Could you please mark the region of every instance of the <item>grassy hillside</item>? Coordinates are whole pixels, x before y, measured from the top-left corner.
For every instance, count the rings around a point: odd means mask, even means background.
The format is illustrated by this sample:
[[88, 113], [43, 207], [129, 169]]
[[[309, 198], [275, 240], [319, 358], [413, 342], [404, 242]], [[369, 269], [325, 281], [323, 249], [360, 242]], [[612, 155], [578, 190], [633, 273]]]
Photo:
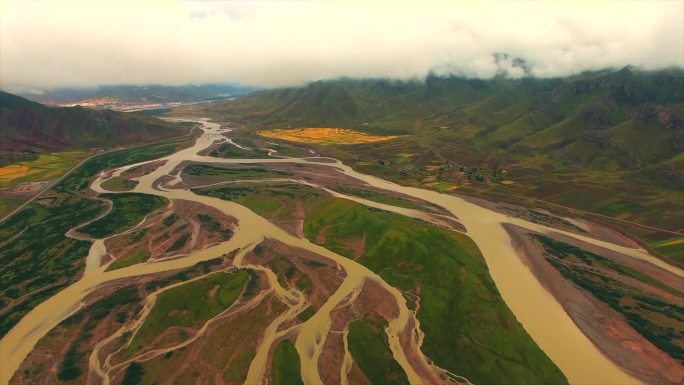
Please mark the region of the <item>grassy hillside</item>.
[[[332, 127], [350, 128], [372, 134], [405, 136], [380, 143], [352, 145], [303, 145], [322, 154], [339, 158], [360, 170], [402, 183], [450, 191], [457, 186], [461, 193], [519, 201], [521, 195], [629, 221], [673, 231], [684, 230], [684, 198], [681, 193], [684, 186], [683, 154], [684, 150], [684, 70], [645, 72], [628, 67], [617, 71], [608, 70], [555, 79], [510, 79], [498, 77], [488, 80], [430, 76], [425, 81], [357, 80], [343, 79], [310, 83], [306, 87], [259, 91], [236, 100], [178, 108], [174, 113], [213, 117], [222, 120], [243, 121], [252, 132], [271, 128]], [[649, 233], [641, 231], [637, 236], [649, 238]], [[244, 132], [244, 136], [258, 137], [255, 133]]]
[[260, 127], [279, 127], [328, 126], [355, 127], [364, 131], [392, 133], [409, 133], [445, 137], [451, 132], [483, 149], [503, 149], [517, 157], [525, 158], [542, 152], [552, 159], [568, 165], [578, 165], [602, 169], [637, 169], [669, 160], [684, 150], [684, 71], [642, 72], [627, 68], [615, 72], [588, 73], [565, 79], [493, 79], [488, 81], [451, 78], [428, 77], [425, 82], [402, 82], [386, 80], [341, 80], [314, 82], [305, 87], [256, 92], [237, 100], [193, 107], [183, 107], [178, 110], [237, 120], [246, 120]]
[[61, 108], [47, 107], [12, 94], [0, 91], [0, 151], [5, 152], [30, 151], [41, 152], [49, 150], [105, 148], [156, 141], [180, 135], [187, 131], [178, 125], [165, 122], [143, 114], [131, 113], [121, 113], [108, 110], [94, 110], [78, 107]]

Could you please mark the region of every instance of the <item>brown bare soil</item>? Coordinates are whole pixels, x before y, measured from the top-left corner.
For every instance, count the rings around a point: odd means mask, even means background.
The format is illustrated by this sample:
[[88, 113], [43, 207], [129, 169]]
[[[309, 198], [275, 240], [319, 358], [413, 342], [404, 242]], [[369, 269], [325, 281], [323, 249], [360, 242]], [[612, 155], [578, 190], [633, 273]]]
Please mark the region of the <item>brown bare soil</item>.
[[[244, 258], [246, 262], [267, 266], [271, 269], [291, 287], [297, 287], [297, 282], [307, 277], [312, 283], [303, 290], [307, 300], [314, 308], [319, 308], [340, 285], [345, 273], [329, 260], [306, 250], [298, 249], [275, 241], [267, 240]], [[288, 277], [286, 271], [289, 262], [295, 269]]]
[[29, 198], [33, 196], [46, 186], [45, 185], [50, 183], [50, 181], [46, 181], [42, 182], [28, 182], [24, 183], [8, 188], [0, 189], [0, 198]]
[[275, 219], [279, 216], [281, 210], [279, 210], [269, 217], [267, 219], [288, 233], [292, 235], [304, 238], [303, 229], [303, 225], [305, 214], [304, 209], [300, 210], [299, 208], [289, 214], [288, 217], [292, 219], [280, 220]]
[[[236, 224], [235, 219], [227, 216], [219, 211], [199, 203], [175, 199], [167, 210], [150, 216], [134, 230], [109, 238], [105, 242], [108, 251], [114, 259], [123, 258], [138, 249], [146, 250], [149, 258], [158, 259], [202, 249], [229, 239]], [[186, 242], [178, 248], [172, 249], [174, 245], [182, 237], [188, 238]], [[203, 222], [200, 216], [206, 216], [216, 222], [216, 226]], [[163, 223], [170, 220], [172, 215], [178, 218], [169, 225]]]
[[333, 331], [328, 335], [319, 360], [319, 372], [325, 385], [341, 384], [340, 372], [342, 363], [344, 358], [344, 341], [342, 332]]
[[[353, 259], [357, 259], [363, 255], [366, 247], [366, 237], [365, 232], [363, 237], [358, 239], [347, 241], [341, 244], [345, 249], [350, 251], [353, 255]], [[325, 243], [318, 243], [319, 239], [317, 236], [317, 243], [323, 244]], [[324, 242], [325, 242], [325, 239], [320, 239]], [[320, 232], [319, 235], [320, 237]]]
[[589, 233], [596, 238], [617, 244], [629, 247], [638, 248], [639, 244], [634, 241], [623, 234], [606, 226], [591, 222], [580, 220], [586, 224], [588, 228]]
[[349, 384], [356, 385], [373, 385], [363, 372], [355, 362], [353, 362], [351, 369], [348, 375]]
[[[120, 281], [107, 284], [84, 299], [83, 310], [63, 322], [40, 340], [36, 347], [22, 364], [10, 384], [41, 384], [50, 385], [60, 382], [57, 377], [63, 360], [67, 352], [73, 345], [75, 341], [79, 340], [77, 351], [79, 355], [76, 364], [82, 374], [68, 383], [79, 384], [86, 383], [88, 370], [87, 365], [88, 358], [96, 343], [108, 337], [117, 330], [132, 322], [140, 311], [145, 297], [149, 294], [147, 290], [148, 285], [173, 276], [178, 271], [172, 271], [163, 273], [125, 279]], [[139, 287], [141, 301], [114, 308], [102, 319], [90, 323], [92, 329], [85, 329], [92, 315], [88, 311], [88, 307], [99, 300], [109, 297], [114, 291], [127, 286]], [[231, 263], [234, 255], [233, 253], [223, 256], [222, 262], [200, 269], [192, 268], [185, 270], [186, 274], [191, 277], [225, 268]], [[106, 355], [118, 349], [125, 340], [115, 340], [102, 350], [100, 356], [102, 361]], [[122, 323], [116, 319], [122, 316], [118, 313], [124, 313], [126, 321]], [[175, 281], [160, 282], [159, 287], [172, 283]], [[156, 290], [158, 286], [150, 287], [150, 291]]]
[[[68, 319], [45, 336], [22, 364], [11, 382], [13, 384], [51, 384], [58, 383], [58, 376], [62, 362], [67, 355], [68, 351], [76, 346], [81, 357], [76, 364], [82, 374], [70, 383], [79, 384], [86, 384], [87, 358], [97, 342], [106, 338], [115, 330], [124, 325], [115, 320], [117, 313], [125, 313], [127, 319], [131, 320], [141, 307], [141, 303], [118, 307], [115, 312], [111, 312], [104, 318], [94, 323], [94, 328], [85, 330], [91, 315], [86, 314]], [[116, 288], [121, 287], [112, 285], [95, 295], [88, 298], [87, 302], [90, 303], [109, 294]]]
[[[507, 225], [506, 229], [511, 235], [514, 245], [520, 257], [545, 287], [559, 302], [577, 325], [602, 352], [627, 372], [647, 383], [656, 384], [679, 384], [684, 378], [684, 366], [660, 350], [629, 326], [623, 316], [613, 310], [604, 303], [577, 287], [571, 282], [563, 278], [561, 274], [543, 258], [543, 248], [529, 237], [526, 231], [512, 225]], [[568, 240], [555, 237], [564, 242]]]

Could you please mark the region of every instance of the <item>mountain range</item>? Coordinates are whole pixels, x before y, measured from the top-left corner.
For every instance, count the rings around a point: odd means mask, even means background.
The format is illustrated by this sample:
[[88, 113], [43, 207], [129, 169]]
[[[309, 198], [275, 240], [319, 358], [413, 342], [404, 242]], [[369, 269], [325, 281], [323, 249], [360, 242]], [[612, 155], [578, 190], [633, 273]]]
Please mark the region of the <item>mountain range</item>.
[[[503, 78], [485, 80], [430, 76], [425, 81], [357, 80], [346, 79], [315, 82], [305, 87], [258, 91], [238, 100], [216, 103], [202, 109], [241, 119], [247, 119], [266, 127], [332, 125], [365, 127], [369, 130], [397, 133], [439, 130], [457, 134], [459, 138], [491, 151], [503, 150], [517, 157], [546, 156], [563, 164], [610, 170], [634, 170], [656, 165], [666, 167], [684, 165], [684, 71], [643, 72], [627, 67], [621, 70], [586, 73], [568, 78], [552, 79], [525, 78], [516, 80]], [[684, 186], [682, 174], [673, 179], [667, 178], [661, 181], [678, 187]]]
[[[429, 169], [439, 168], [439, 174], [448, 174], [454, 168], [469, 173], [470, 185], [458, 187], [462, 193], [483, 194], [498, 193], [497, 199], [520, 199], [514, 196], [524, 196], [609, 216], [675, 230], [684, 228], [684, 219], [675, 213], [684, 206], [684, 78], [684, 70], [641, 71], [633, 66], [620, 69], [587, 72], [564, 78], [512, 78], [501, 76], [486, 80], [432, 75], [423, 80], [403, 81], [383, 79], [339, 79], [313, 82], [305, 86], [258, 91], [236, 99], [173, 109], [176, 115], [210, 116], [217, 119], [243, 121], [253, 130], [305, 127], [345, 127], [369, 133], [404, 136], [383, 145], [321, 146], [319, 151], [402, 184], [423, 185], [435, 179], [451, 182], [448, 176], [430, 174]], [[500, 174], [502, 169], [510, 184], [488, 183], [489, 177], [477, 173]]]

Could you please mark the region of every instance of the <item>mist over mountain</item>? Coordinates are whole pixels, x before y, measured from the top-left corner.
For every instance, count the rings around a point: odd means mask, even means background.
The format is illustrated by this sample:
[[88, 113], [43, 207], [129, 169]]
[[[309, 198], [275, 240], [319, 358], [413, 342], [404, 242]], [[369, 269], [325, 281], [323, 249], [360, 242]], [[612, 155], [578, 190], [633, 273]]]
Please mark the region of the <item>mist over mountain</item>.
[[36, 8], [32, 2], [3, 2], [0, 42], [2, 88], [13, 93], [64, 87], [89, 87], [106, 84], [154, 84], [175, 85], [209, 83], [235, 83], [267, 87], [303, 85], [311, 81], [339, 77], [364, 78], [424, 79], [431, 71], [443, 76], [454, 75], [472, 78], [492, 78], [505, 69], [512, 78], [530, 75], [544, 78], [573, 75], [585, 71], [634, 65], [647, 70], [684, 66], [684, 4], [680, 1], [616, 2], [443, 2], [399, 3], [299, 2], [144, 2], [132, 7], [126, 2], [80, 2], [61, 4], [46, 1]]

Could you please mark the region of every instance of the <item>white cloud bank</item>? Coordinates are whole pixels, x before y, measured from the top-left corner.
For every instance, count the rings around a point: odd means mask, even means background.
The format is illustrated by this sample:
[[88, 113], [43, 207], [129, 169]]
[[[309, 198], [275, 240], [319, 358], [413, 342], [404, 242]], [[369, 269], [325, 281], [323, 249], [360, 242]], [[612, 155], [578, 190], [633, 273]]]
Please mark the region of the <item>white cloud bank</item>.
[[635, 65], [649, 70], [684, 65], [684, 2], [552, 1], [510, 2], [386, 2], [268, 2], [90, 1], [0, 1], [0, 88], [12, 91], [70, 86], [91, 86], [103, 84], [180, 84], [214, 82], [229, 82], [269, 87], [300, 84], [308, 81], [341, 76], [410, 78], [423, 76], [431, 71], [486, 78], [494, 75], [498, 69], [492, 58], [493, 53], [502, 52], [524, 59], [533, 66], [533, 75], [546, 77], [571, 74], [586, 70]]

